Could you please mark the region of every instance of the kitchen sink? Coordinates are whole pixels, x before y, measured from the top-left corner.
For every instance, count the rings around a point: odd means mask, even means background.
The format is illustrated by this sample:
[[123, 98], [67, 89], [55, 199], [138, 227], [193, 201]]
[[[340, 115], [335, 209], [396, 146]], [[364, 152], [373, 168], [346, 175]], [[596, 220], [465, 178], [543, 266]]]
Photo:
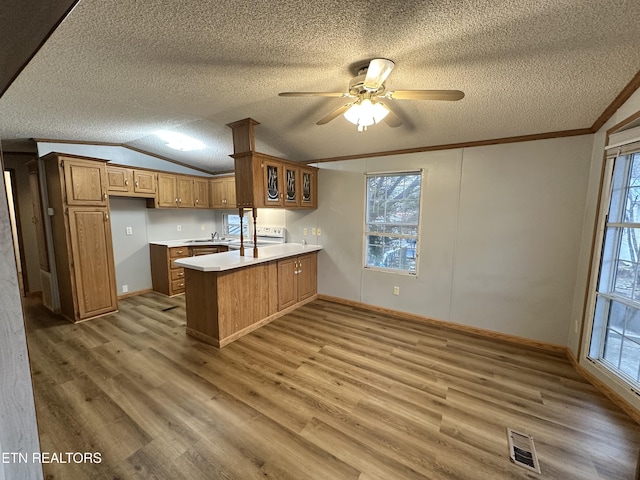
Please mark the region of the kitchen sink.
[[227, 243], [230, 241], [225, 239], [224, 237], [215, 240], [211, 239], [198, 239], [188, 240], [184, 243]]

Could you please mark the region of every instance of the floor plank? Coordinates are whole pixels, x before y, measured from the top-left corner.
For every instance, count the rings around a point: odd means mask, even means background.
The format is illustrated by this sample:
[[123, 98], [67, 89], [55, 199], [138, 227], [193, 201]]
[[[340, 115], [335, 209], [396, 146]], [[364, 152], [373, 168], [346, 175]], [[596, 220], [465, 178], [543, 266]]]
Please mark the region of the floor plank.
[[[42, 451], [52, 452], [101, 452], [101, 464], [44, 464], [45, 476], [49, 479], [275, 479], [287, 480], [506, 479], [633, 479], [640, 442], [640, 427], [582, 378], [562, 355], [505, 343], [320, 300], [312, 302], [219, 350], [185, 335], [185, 298], [148, 294], [120, 300], [120, 312], [73, 326], [48, 312], [34, 297], [25, 302], [28, 341]], [[507, 426], [534, 436], [542, 471], [539, 476], [510, 463], [507, 450]]]

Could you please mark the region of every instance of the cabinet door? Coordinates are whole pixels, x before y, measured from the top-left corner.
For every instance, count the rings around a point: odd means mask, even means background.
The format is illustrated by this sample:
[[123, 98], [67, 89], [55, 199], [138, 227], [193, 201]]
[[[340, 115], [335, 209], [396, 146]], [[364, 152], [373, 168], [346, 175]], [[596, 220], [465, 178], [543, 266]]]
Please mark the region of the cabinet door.
[[156, 193], [156, 182], [155, 173], [147, 171], [139, 170], [134, 170], [133, 174], [134, 178], [134, 193], [152, 194], [152, 195]]
[[68, 212], [70, 241], [72, 250], [70, 259], [76, 291], [77, 303], [77, 319], [83, 319], [117, 310], [117, 301], [111, 232], [108, 208], [82, 207], [69, 207]]
[[297, 303], [298, 297], [296, 276], [296, 268], [297, 264], [295, 256], [292, 258], [285, 259], [277, 262], [278, 274], [278, 311]]
[[177, 182], [176, 177], [173, 175], [159, 173], [157, 176], [158, 183], [157, 202], [157, 207], [177, 207], [178, 205]]
[[283, 188], [284, 190], [283, 173], [282, 164], [275, 161], [264, 160], [263, 163], [263, 169], [264, 175], [263, 179], [264, 195], [264, 207], [278, 206], [282, 206], [284, 197]]
[[300, 203], [300, 188], [299, 171], [298, 167], [292, 166], [285, 164], [284, 169], [285, 188], [284, 195], [284, 207], [297, 207]]
[[301, 188], [300, 206], [307, 208], [317, 208], [317, 172], [312, 169], [300, 168]]
[[195, 208], [209, 208], [210, 204], [209, 199], [209, 179], [204, 178], [202, 179], [197, 178], [193, 180], [194, 190], [194, 204]]
[[210, 200], [211, 198], [210, 207], [213, 208], [225, 208], [224, 199], [225, 201], [225, 189], [224, 182], [222, 178], [218, 178], [210, 180]]
[[190, 208], [194, 208], [194, 183], [193, 178], [189, 177], [185, 177], [179, 176], [177, 179], [178, 203], [178, 207]]
[[127, 168], [111, 166], [106, 167], [108, 186], [108, 191], [118, 193], [131, 191], [132, 174], [132, 170]]
[[317, 293], [317, 254], [313, 254], [305, 255], [298, 257], [297, 262], [298, 302], [306, 299]]
[[102, 206], [107, 206], [107, 185], [108, 183], [105, 164], [99, 161], [76, 159], [61, 157], [61, 161], [63, 166], [66, 195], [66, 203], [70, 206], [79, 205]]
[[39, 176], [37, 167], [33, 167], [29, 166], [29, 181], [32, 200], [32, 204], [34, 213], [33, 222], [35, 225], [39, 259], [41, 270], [49, 272], [49, 258], [43, 220], [44, 216], [43, 214], [40, 190]]
[[235, 177], [226, 177], [223, 182], [225, 189], [225, 208], [236, 208], [236, 186]]

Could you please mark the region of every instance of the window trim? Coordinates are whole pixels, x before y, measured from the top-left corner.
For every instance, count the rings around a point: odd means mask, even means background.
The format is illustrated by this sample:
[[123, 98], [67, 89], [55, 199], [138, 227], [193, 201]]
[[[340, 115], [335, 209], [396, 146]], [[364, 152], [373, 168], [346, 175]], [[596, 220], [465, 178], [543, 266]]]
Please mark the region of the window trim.
[[[415, 169], [405, 169], [393, 171], [367, 172], [364, 173], [364, 189], [362, 237], [362, 269], [364, 270], [406, 276], [416, 278], [419, 276], [419, 267], [422, 221], [424, 194], [423, 196], [426, 175], [427, 171], [423, 168], [417, 168]], [[371, 266], [367, 265], [367, 219], [368, 197], [368, 178], [375, 176], [385, 176], [404, 175], [420, 175], [420, 193], [419, 197], [418, 230], [415, 248], [415, 272], [404, 270], [385, 267]], [[405, 236], [401, 234], [387, 234], [387, 236], [393, 237], [404, 238]]]

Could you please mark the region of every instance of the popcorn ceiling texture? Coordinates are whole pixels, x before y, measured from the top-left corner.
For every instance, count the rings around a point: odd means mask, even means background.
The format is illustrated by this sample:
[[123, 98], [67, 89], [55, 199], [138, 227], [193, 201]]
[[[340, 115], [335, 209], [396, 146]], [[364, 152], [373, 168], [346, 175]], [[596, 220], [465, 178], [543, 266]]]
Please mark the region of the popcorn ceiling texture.
[[[0, 100], [0, 138], [4, 141], [35, 137], [51, 139], [123, 143], [213, 171], [231, 168], [232, 141], [227, 123], [251, 116], [262, 124], [256, 128], [258, 150], [296, 160], [302, 160], [498, 138], [590, 127], [640, 69], [640, 1], [525, 1], [295, 1], [279, 2], [211, 0], [82, 0]], [[281, 91], [346, 91], [355, 66], [376, 57], [391, 58], [397, 65], [387, 81], [387, 89], [460, 89], [467, 95], [460, 102], [394, 101], [389, 103], [405, 123], [402, 127], [375, 126], [362, 135], [341, 116], [325, 126], [315, 126], [316, 121], [345, 101], [337, 98], [280, 98]], [[170, 150], [153, 133], [161, 129], [173, 130], [199, 138], [208, 146], [205, 151], [184, 153]]]

